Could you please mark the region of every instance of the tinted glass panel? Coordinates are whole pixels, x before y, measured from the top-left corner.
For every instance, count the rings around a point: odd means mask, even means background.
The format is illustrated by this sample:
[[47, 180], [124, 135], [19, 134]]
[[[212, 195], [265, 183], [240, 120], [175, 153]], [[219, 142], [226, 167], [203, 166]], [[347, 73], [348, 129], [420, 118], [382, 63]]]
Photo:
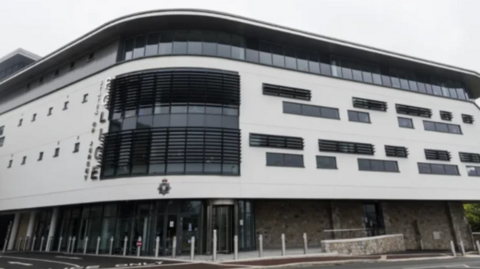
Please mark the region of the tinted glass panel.
[[159, 40], [159, 34], [157, 33], [152, 33], [148, 35], [145, 56], [149, 56], [156, 55], [158, 54]]
[[272, 49], [273, 63], [274, 66], [285, 67], [285, 62], [283, 54], [283, 48], [280, 46], [276, 45], [272, 45]]
[[204, 41], [203, 44], [202, 51], [204, 55], [216, 56], [217, 54], [217, 44], [218, 42], [217, 33], [208, 31], [204, 31], [203, 33], [203, 37]]
[[168, 54], [172, 54], [173, 42], [173, 33], [171, 32], [162, 32], [160, 35], [159, 54], [162, 55]]
[[322, 107], [321, 110], [321, 116], [326, 118], [339, 119], [339, 114], [337, 109], [330, 108], [326, 108]]
[[315, 106], [303, 105], [302, 108], [302, 114], [308, 116], [314, 116], [319, 117], [320, 115], [320, 107]]
[[303, 155], [297, 155], [289, 154], [285, 154], [284, 157], [284, 162], [285, 166], [294, 167], [302, 167], [304, 166], [303, 161]]
[[335, 157], [321, 156], [316, 156], [317, 166], [317, 168], [330, 169], [336, 169], [337, 167], [336, 163], [336, 159]]
[[283, 105], [283, 111], [284, 113], [297, 114], [302, 114], [302, 112], [301, 105], [299, 104], [290, 103], [284, 102]]
[[230, 36], [229, 34], [219, 33], [218, 36], [219, 39], [218, 40], [219, 42], [217, 48], [217, 53], [219, 55], [217, 56], [230, 58], [231, 56], [231, 43]]
[[268, 153], [266, 154], [267, 160], [267, 166], [284, 166], [283, 157], [283, 155], [282, 154], [272, 153]]
[[[187, 43], [188, 31], [183, 30], [179, 30], [174, 32], [173, 52], [173, 54], [187, 54]], [[168, 168], [167, 166], [167, 170], [168, 172]]]
[[270, 65], [272, 65], [272, 61], [271, 46], [268, 44], [261, 42], [260, 45], [260, 63]]
[[139, 35], [141, 36], [137, 36], [135, 40], [135, 46], [133, 52], [133, 58], [136, 58], [143, 57], [145, 52], [145, 48], [146, 36], [144, 35]]
[[202, 54], [202, 32], [200, 31], [189, 31], [188, 40], [188, 54]]

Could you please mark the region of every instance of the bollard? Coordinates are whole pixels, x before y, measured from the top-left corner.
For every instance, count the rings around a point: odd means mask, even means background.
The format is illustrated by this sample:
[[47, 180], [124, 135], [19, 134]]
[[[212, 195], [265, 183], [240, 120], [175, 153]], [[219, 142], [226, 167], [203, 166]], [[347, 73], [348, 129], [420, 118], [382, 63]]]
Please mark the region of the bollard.
[[34, 248], [36, 240], [36, 236], [34, 236], [32, 242], [31, 251], [34, 251]]
[[30, 241], [30, 237], [27, 236], [25, 240], [25, 245], [24, 243], [23, 251], [24, 251], [28, 250]]
[[190, 256], [190, 260], [194, 260], [195, 250], [195, 238], [196, 237], [192, 236], [191, 241], [191, 247]]
[[39, 251], [41, 252], [43, 248], [44, 240], [44, 235], [43, 237], [42, 235], [41, 240]]
[[72, 241], [71, 252], [69, 253], [74, 253], [76, 246], [75, 244], [76, 240], [76, 236], [73, 236]]
[[456, 257], [456, 253], [455, 248], [453, 241], [450, 241], [451, 251], [453, 256]]
[[139, 237], [137, 243], [137, 256], [140, 256], [141, 248], [142, 239], [143, 238]]
[[477, 250], [480, 256], [480, 242], [477, 240], [476, 242]]
[[61, 252], [61, 249], [63, 238], [64, 237], [60, 236], [59, 241], [58, 247], [58, 251], [56, 252]]
[[422, 250], [424, 250], [424, 247], [423, 242], [420, 238], [420, 242], [419, 240], [420, 244], [421, 251]]
[[176, 257], [177, 245], [177, 240], [176, 236], [173, 236], [172, 249], [172, 258], [175, 258]]
[[127, 248], [128, 237], [126, 236], [124, 239], [124, 243], [123, 256], [126, 256]]
[[214, 229], [213, 231], [212, 254], [212, 260], [215, 261], [217, 257], [217, 230]]
[[155, 242], [156, 242], [155, 245], [155, 258], [158, 258], [159, 252], [159, 247], [160, 237], [157, 236]]
[[99, 255], [99, 250], [101, 239], [100, 235], [97, 239], [96, 251], [96, 255]]
[[110, 240], [110, 242], [109, 255], [112, 255], [113, 249], [114, 237], [112, 236]]
[[21, 246], [23, 242], [23, 238], [21, 237], [20, 237], [18, 242], [17, 245], [17, 251], [20, 251], [21, 250]]
[[282, 232], [281, 238], [282, 246], [282, 256], [285, 256], [286, 252], [285, 241], [285, 236]]
[[6, 250], [8, 242], [8, 234], [4, 241], [3, 250], [2, 252], [4, 253]]
[[238, 260], [238, 237], [236, 234], [234, 237], [234, 260]]
[[466, 255], [464, 245], [462, 239], [460, 242], [460, 249], [463, 257], [464, 256]]
[[260, 234], [258, 239], [259, 243], [259, 257], [263, 257], [263, 238], [262, 234]]
[[84, 243], [83, 254], [86, 254], [87, 250], [87, 247], [89, 239], [87, 235], [84, 240]]
[[304, 248], [304, 254], [306, 255], [308, 251], [308, 245], [307, 234], [305, 233], [303, 234]]
[[67, 249], [67, 253], [70, 253], [70, 250], [72, 238], [70, 235], [68, 239]]
[[53, 238], [52, 237], [48, 237], [47, 241], [46, 250], [48, 252], [50, 252], [52, 242]]

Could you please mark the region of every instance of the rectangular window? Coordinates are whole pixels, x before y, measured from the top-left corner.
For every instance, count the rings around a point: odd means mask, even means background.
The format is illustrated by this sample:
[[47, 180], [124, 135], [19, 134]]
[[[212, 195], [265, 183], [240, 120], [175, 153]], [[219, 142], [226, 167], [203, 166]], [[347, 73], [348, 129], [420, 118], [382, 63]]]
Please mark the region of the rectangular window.
[[470, 166], [466, 166], [467, 172], [469, 177], [470, 176], [480, 176], [480, 167]]
[[266, 154], [267, 162], [267, 166], [288, 167], [304, 167], [303, 155], [291, 154], [275, 153], [271, 153], [267, 152]]
[[93, 60], [94, 58], [94, 53], [92, 52], [93, 53], [89, 53], [87, 57], [87, 62], [89, 62]]
[[0, 136], [2, 136], [3, 135], [5, 126], [0, 126]]
[[18, 127], [22, 126], [23, 119], [20, 119], [19, 122]]
[[451, 112], [445, 111], [440, 111], [440, 116], [442, 120], [451, 121], [453, 117]]
[[325, 107], [309, 105], [299, 104], [297, 103], [283, 102], [283, 112], [289, 114], [295, 114], [300, 115], [317, 117], [333, 119], [340, 119], [338, 109], [334, 108]]
[[333, 152], [346, 153], [355, 154], [374, 155], [375, 151], [373, 144], [360, 143], [350, 142], [339, 141], [325, 140], [319, 140], [319, 150], [325, 152]]
[[11, 168], [12, 166], [13, 160], [9, 160], [9, 163], [7, 168]]
[[457, 165], [448, 165], [438, 164], [422, 163], [418, 163], [419, 173], [422, 174], [426, 174], [447, 175], [460, 175], [458, 169]]
[[443, 123], [427, 121], [423, 121], [425, 130], [430, 131], [442, 132], [447, 133], [458, 134], [462, 134], [461, 128], [459, 125]]
[[88, 100], [88, 94], [84, 94], [83, 97], [82, 103], [86, 103]]
[[52, 115], [53, 107], [50, 107], [47, 115], [48, 116]]
[[432, 114], [432, 113], [431, 109], [418, 107], [410, 106], [406, 105], [396, 104], [396, 110], [398, 114], [403, 114], [422, 117], [431, 118]]
[[408, 118], [398, 117], [399, 128], [400, 127], [405, 128], [409, 128], [413, 129], [414, 127], [412, 119]]
[[352, 99], [353, 106], [357, 108], [367, 109], [381, 111], [387, 111], [388, 107], [387, 103], [386, 102], [373, 100], [365, 99], [354, 97]]
[[41, 161], [43, 158], [43, 152], [40, 152], [39, 155], [39, 157], [37, 161]]
[[366, 123], [370, 123], [370, 120], [369, 113], [356, 111], [349, 110], [348, 113], [349, 121], [360, 122]]
[[385, 145], [385, 148], [386, 156], [393, 157], [400, 157], [407, 158], [409, 153], [408, 154], [408, 149], [405, 147], [397, 146], [393, 146]]
[[318, 170], [319, 169], [337, 169], [336, 157], [330, 156], [316, 156], [316, 161]]
[[462, 114], [462, 119], [464, 123], [473, 124], [474, 120], [474, 117], [471, 115]]
[[268, 95], [282, 97], [297, 99], [310, 101], [311, 97], [311, 91], [307, 90], [289, 87], [273, 85], [264, 83], [263, 86], [263, 93], [264, 95]]
[[303, 150], [304, 146], [304, 142], [303, 138], [299, 137], [280, 136], [274, 135], [262, 134], [250, 133], [250, 147], [266, 147], [277, 148], [296, 149]]
[[474, 153], [468, 153], [460, 152], [459, 154], [461, 162], [478, 163], [480, 163], [480, 154]]
[[5, 137], [0, 137], [0, 147], [2, 147], [4, 145]]
[[26, 162], [27, 157], [25, 155], [22, 159], [22, 161], [21, 165], [24, 165]]
[[389, 172], [399, 172], [399, 170], [397, 161], [376, 160], [372, 159], [358, 159], [358, 164], [360, 172], [361, 171], [370, 171]]
[[69, 67], [69, 71], [73, 70], [75, 67], [75, 62], [74, 61], [70, 63]]
[[451, 156], [450, 152], [442, 150], [440, 150], [424, 149], [425, 153], [426, 159], [433, 160], [449, 161], [451, 160]]
[[55, 151], [53, 158], [54, 157], [58, 157], [60, 152], [60, 148], [56, 148]]
[[67, 102], [64, 102], [64, 106], [63, 110], [67, 110], [68, 108], [69, 101], [65, 101]]
[[73, 153], [79, 152], [80, 144], [79, 142], [75, 143], [74, 148], [74, 149]]
[[32, 120], [30, 121], [34, 122], [36, 119], [36, 115], [38, 114], [34, 113], [32, 116]]

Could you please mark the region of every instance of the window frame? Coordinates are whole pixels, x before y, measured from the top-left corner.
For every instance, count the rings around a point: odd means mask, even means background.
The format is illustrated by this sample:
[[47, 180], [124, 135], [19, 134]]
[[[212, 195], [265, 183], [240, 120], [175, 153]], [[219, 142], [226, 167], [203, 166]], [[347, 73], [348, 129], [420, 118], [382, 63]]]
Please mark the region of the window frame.
[[[469, 166], [467, 165], [466, 167], [467, 171], [467, 175], [470, 177], [480, 177], [480, 166]], [[472, 175], [470, 174], [468, 169], [470, 168], [475, 168], [475, 175]]]
[[60, 153], [60, 147], [59, 147], [55, 148], [55, 149], [53, 157], [58, 157]]
[[[424, 129], [425, 131], [429, 131], [443, 133], [454, 134], [459, 135], [463, 135], [463, 132], [460, 125], [447, 123], [441, 122], [437, 122], [433, 121], [423, 120]], [[446, 125], [447, 131], [442, 131], [438, 130], [437, 125]], [[453, 126], [458, 127], [459, 133], [453, 132], [450, 131], [450, 126]], [[425, 123], [428, 123], [433, 124], [434, 130], [430, 130], [426, 128]]]
[[[398, 162], [399, 161], [387, 160], [375, 159], [357, 158], [358, 169], [359, 171], [374, 172], [379, 172], [396, 173], [400, 173]], [[373, 167], [372, 162], [381, 162], [383, 167], [383, 170], [381, 170], [373, 169], [374, 165]], [[395, 171], [391, 171], [386, 169], [386, 163], [396, 164], [395, 165], [396, 170]], [[370, 169], [361, 169], [363, 168], [361, 164], [361, 162], [366, 162], [364, 161], [368, 161]]]
[[[348, 118], [350, 122], [368, 123], [372, 124], [371, 123], [371, 121], [370, 114], [367, 112], [358, 111], [352, 110], [347, 110], [347, 112]], [[364, 114], [367, 115], [368, 119], [368, 121], [361, 121], [359, 116], [360, 114]], [[351, 118], [351, 113], [355, 113], [357, 121]]]
[[[321, 155], [317, 155], [316, 158], [316, 168], [319, 169], [337, 170], [338, 169], [338, 165], [337, 161], [336, 156], [329, 156]], [[318, 162], [319, 158], [329, 158], [327, 159], [333, 160], [334, 167], [320, 167]]]
[[80, 146], [80, 142], [76, 142], [74, 145], [74, 149], [73, 153], [75, 153], [79, 152]]
[[[461, 176], [460, 172], [457, 165], [449, 164], [431, 163], [417, 162], [417, 166], [419, 173], [419, 174], [434, 175], [439, 175], [456, 176]], [[444, 173], [434, 173], [431, 165], [442, 166], [444, 171], [446, 171], [445, 168], [445, 166], [454, 167], [456, 167], [457, 174], [447, 174], [446, 172]], [[421, 172], [420, 167], [420, 165], [428, 165], [429, 167], [430, 173], [427, 173]]]
[[[338, 108], [321, 106], [306, 104], [283, 101], [282, 104], [282, 110], [284, 114], [288, 114], [311, 117], [328, 119], [337, 120], [341, 120], [340, 116], [340, 112]], [[291, 105], [300, 106], [300, 113], [285, 112], [285, 106], [286, 104]], [[323, 116], [322, 109], [324, 109], [335, 110], [337, 115], [336, 114], [337, 118], [331, 117]], [[304, 114], [304, 111], [307, 107], [311, 109], [315, 109], [319, 112], [318, 113], [317, 115], [308, 115]]]
[[[303, 156], [303, 154], [294, 154], [286, 153], [270, 152], [266, 152], [266, 166], [271, 167], [279, 167], [298, 168], [305, 168], [305, 164]], [[302, 166], [298, 166], [286, 165], [286, 157], [288, 157], [289, 156], [293, 156], [297, 157], [301, 156], [302, 164]], [[282, 160], [282, 165], [271, 165], [268, 160], [269, 158], [269, 156], [275, 156], [279, 157], [281, 154]]]
[[[401, 117], [397, 116], [397, 119], [398, 125], [400, 128], [415, 129], [413, 121], [413, 119], [409, 118]], [[411, 122], [411, 127], [407, 127], [403, 126], [400, 124], [400, 120], [409, 120], [410, 124]]]

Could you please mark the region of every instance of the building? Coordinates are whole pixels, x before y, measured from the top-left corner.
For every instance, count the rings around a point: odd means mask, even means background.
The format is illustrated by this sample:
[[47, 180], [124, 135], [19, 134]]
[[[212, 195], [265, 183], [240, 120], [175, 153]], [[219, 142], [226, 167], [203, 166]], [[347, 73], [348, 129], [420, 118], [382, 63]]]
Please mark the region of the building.
[[231, 252], [233, 235], [238, 235], [241, 250], [256, 249], [257, 234], [263, 234], [265, 248], [280, 246], [280, 233], [285, 233], [288, 247], [301, 246], [302, 233], [308, 233], [309, 245], [317, 245], [323, 239], [403, 233], [408, 249], [447, 249], [451, 240], [472, 249], [471, 234], [462, 208], [463, 201], [478, 201], [480, 197], [480, 125], [473, 120], [480, 117], [480, 110], [473, 100], [480, 97], [480, 76], [475, 72], [224, 13], [199, 10], [160, 10], [134, 14], [109, 22], [42, 58], [20, 50], [2, 59], [1, 70], [20, 65], [23, 69], [6, 72], [0, 83], [0, 238], [9, 235], [7, 249], [23, 248], [65, 250], [72, 244], [74, 251], [94, 251], [97, 238], [101, 239], [101, 252], [108, 252], [111, 237], [114, 253], [134, 253], [137, 237], [142, 237], [142, 255], [152, 255], [156, 236], [160, 237], [161, 254], [171, 254], [173, 239], [177, 240], [179, 253], [190, 250], [190, 237], [195, 236], [199, 254], [211, 251], [213, 229], [218, 232], [218, 251]]

